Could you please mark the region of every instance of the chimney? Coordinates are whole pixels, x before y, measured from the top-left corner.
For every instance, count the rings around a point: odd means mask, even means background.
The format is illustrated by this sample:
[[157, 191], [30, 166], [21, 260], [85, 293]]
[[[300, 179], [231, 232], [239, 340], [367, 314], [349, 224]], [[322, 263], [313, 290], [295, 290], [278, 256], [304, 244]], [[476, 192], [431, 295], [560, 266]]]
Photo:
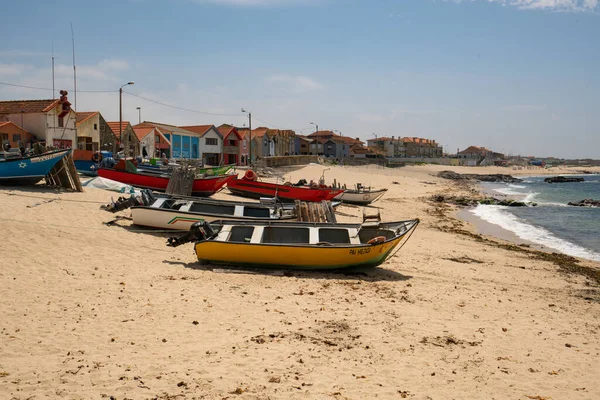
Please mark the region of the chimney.
[[394, 141], [394, 135], [392, 135], [392, 141]]

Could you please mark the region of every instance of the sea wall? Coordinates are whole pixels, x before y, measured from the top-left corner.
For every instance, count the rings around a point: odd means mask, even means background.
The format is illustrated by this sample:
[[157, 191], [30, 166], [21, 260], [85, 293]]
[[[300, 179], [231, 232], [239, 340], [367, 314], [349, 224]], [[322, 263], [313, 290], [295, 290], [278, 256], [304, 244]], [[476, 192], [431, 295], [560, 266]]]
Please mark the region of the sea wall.
[[277, 156], [261, 158], [261, 159], [257, 161], [257, 164], [267, 167], [275, 167], [295, 165], [305, 165], [311, 163], [318, 163], [320, 158], [322, 159], [322, 157], [315, 155], [293, 155], [289, 156]]

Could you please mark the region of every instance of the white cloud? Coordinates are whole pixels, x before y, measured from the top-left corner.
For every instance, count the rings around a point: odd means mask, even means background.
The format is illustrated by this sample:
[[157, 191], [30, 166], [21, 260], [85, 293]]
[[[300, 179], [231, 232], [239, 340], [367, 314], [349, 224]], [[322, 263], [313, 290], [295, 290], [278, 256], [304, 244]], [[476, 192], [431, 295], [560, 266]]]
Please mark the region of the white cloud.
[[280, 83], [290, 87], [290, 89], [296, 93], [302, 93], [312, 91], [320, 90], [324, 89], [324, 85], [310, 78], [303, 76], [276, 75], [275, 75], [266, 79], [267, 82], [276, 83]]
[[[506, 6], [512, 6], [520, 9], [541, 10], [572, 12], [593, 12], [598, 11], [598, 0], [483, 0], [492, 3], [497, 3]], [[457, 3], [462, 3], [468, 1], [477, 1], [475, 0], [445, 0]]]
[[33, 69], [34, 67], [30, 65], [22, 64], [18, 64], [0, 64], [0, 76], [4, 77], [7, 76], [15, 76], [20, 75], [25, 72]]
[[98, 67], [104, 70], [124, 70], [129, 69], [129, 63], [123, 60], [109, 59], [107, 59], [102, 61], [98, 63]]

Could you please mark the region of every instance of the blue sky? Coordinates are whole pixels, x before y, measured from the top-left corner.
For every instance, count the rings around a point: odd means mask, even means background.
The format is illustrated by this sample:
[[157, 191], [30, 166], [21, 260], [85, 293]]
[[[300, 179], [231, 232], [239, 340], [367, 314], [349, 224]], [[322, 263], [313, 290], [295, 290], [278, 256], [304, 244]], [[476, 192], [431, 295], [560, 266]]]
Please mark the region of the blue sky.
[[[29, 0], [2, 6], [6, 17], [0, 27], [0, 82], [51, 89], [51, 54], [54, 46], [56, 89], [68, 89], [73, 103], [71, 21], [75, 32], [78, 111], [100, 110], [107, 120], [118, 120], [118, 86], [134, 79], [135, 85], [126, 87], [123, 99], [124, 120], [138, 121], [137, 107], [141, 106], [142, 119], [182, 125], [195, 124], [248, 123], [241, 107], [253, 112], [253, 128], [261, 125], [291, 129], [307, 135], [314, 129], [313, 121], [322, 129], [339, 130], [344, 135], [366, 139], [375, 136], [418, 136], [438, 140], [448, 152], [474, 144], [513, 154], [600, 159], [600, 2], [594, 0], [162, 0], [53, 1], [51, 6], [45, 1]], [[52, 91], [0, 85], [0, 99], [52, 98]], [[157, 104], [147, 99], [198, 111], [194, 113]]]

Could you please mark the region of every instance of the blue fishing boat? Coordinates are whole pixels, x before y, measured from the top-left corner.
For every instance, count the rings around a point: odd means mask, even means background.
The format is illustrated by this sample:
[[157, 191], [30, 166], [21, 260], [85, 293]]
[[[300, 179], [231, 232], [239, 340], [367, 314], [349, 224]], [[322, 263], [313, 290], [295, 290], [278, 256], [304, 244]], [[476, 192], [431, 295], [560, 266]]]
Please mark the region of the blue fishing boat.
[[0, 155], [0, 184], [7, 185], [20, 185], [35, 184], [45, 177], [50, 171], [60, 160], [71, 152], [71, 149], [52, 151], [37, 155], [25, 156], [21, 157], [20, 155], [12, 156]]
[[91, 151], [74, 150], [73, 155], [74, 162], [76, 170], [83, 175], [88, 176], [96, 176], [99, 174], [97, 172], [99, 168], [102, 161], [103, 160], [112, 158], [113, 156], [112, 152], [108, 151], [93, 152]]

